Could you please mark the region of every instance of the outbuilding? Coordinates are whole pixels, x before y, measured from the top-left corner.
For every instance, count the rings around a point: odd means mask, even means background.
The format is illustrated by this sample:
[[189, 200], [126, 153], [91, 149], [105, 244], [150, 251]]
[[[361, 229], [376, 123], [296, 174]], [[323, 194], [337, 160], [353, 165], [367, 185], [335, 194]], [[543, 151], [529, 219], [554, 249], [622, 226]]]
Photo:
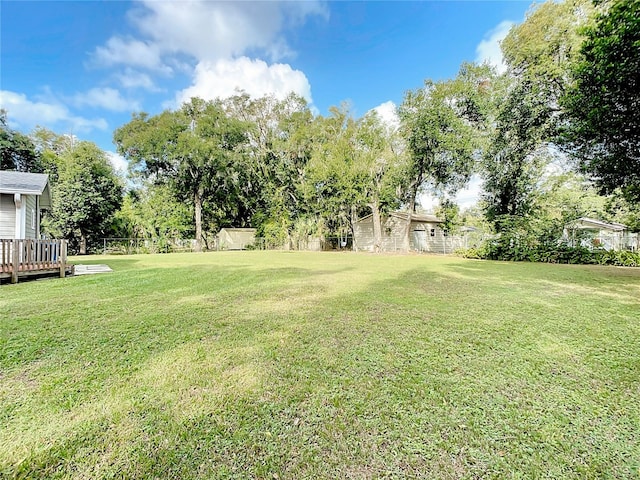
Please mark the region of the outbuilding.
[[216, 236], [218, 250], [243, 250], [255, 243], [256, 228], [222, 228]]
[[[381, 251], [389, 252], [400, 251], [410, 251], [440, 253], [450, 253], [454, 247], [448, 237], [448, 233], [442, 227], [443, 221], [434, 215], [403, 212], [393, 212], [381, 218], [382, 228]], [[354, 225], [354, 250], [367, 251], [374, 251], [374, 241], [373, 216], [368, 215], [358, 220]], [[407, 227], [409, 231], [409, 241], [407, 246]]]

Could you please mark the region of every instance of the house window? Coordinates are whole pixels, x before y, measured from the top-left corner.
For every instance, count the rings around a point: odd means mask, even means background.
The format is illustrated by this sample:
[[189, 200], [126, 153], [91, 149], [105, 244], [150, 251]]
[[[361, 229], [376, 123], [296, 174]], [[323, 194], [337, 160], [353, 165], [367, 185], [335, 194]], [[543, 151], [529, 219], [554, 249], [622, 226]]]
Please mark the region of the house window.
[[443, 236], [446, 236], [444, 237], [448, 236], [448, 230], [443, 230]]
[[430, 236], [433, 237], [435, 236], [435, 228], [431, 228], [433, 229], [430, 229]]
[[31, 228], [35, 230], [36, 226], [36, 217], [35, 210], [33, 209], [31, 209]]

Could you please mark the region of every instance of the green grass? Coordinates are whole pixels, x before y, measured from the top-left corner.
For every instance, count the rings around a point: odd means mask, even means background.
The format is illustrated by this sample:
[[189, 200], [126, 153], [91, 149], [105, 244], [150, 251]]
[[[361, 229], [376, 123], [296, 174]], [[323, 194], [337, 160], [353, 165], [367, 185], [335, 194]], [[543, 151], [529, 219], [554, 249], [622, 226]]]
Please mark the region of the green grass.
[[0, 476], [24, 478], [310, 478], [640, 478], [640, 269], [519, 263], [486, 262], [434, 256], [386, 256], [323, 253], [231, 252], [75, 259], [79, 263], [109, 263], [115, 273], [0, 286]]

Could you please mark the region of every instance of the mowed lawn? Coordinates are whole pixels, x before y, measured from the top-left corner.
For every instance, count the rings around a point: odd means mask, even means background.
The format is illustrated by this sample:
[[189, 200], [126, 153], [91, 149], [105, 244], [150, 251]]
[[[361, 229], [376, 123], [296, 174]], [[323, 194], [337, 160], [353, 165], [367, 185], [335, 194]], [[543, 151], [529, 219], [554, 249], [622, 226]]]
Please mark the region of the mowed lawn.
[[109, 263], [114, 273], [0, 286], [0, 476], [24, 478], [261, 478], [265, 479], [366, 478], [640, 478], [640, 269], [474, 261], [450, 257], [288, 252], [228, 252], [220, 253], [75, 258], [76, 263]]

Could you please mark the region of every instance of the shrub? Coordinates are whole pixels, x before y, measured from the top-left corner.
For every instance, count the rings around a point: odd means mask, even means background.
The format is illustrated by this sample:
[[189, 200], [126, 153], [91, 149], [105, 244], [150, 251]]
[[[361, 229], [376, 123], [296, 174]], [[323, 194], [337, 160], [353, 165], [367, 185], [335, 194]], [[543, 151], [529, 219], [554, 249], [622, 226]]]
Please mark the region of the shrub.
[[563, 244], [555, 245], [538, 245], [534, 246], [520, 245], [514, 242], [509, 243], [499, 240], [492, 240], [479, 248], [457, 249], [454, 253], [465, 258], [498, 260], [572, 264], [592, 264], [636, 267], [640, 266], [640, 254], [629, 251], [609, 251], [602, 249], [591, 250], [584, 247], [571, 247]]

